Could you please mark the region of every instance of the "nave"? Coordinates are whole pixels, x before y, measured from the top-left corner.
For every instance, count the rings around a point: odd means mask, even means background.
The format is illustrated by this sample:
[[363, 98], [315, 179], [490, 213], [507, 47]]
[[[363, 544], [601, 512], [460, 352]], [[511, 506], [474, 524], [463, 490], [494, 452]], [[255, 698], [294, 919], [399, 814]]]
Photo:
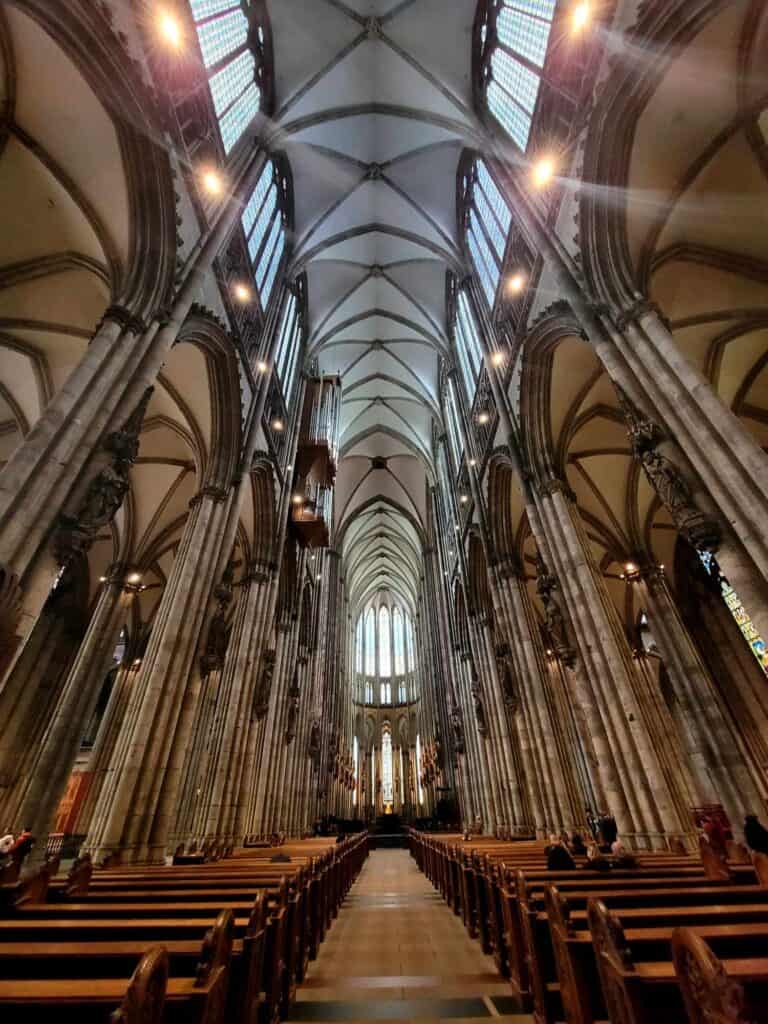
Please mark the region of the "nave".
[[[506, 1016], [515, 1003], [508, 985], [498, 973], [494, 963], [469, 936], [461, 924], [421, 872], [406, 850], [373, 850], [344, 903], [332, 931], [298, 991], [290, 1022], [452, 1019]], [[510, 1020], [530, 1021], [527, 1015], [513, 1015]]]

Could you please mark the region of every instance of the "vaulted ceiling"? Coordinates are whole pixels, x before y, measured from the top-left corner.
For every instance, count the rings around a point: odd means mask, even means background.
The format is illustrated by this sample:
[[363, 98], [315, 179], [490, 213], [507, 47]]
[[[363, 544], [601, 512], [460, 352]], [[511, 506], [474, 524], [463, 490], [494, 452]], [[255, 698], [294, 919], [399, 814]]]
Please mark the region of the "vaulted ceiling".
[[477, 145], [479, 126], [471, 108], [471, 36], [477, 0], [273, 0], [268, 4], [274, 39], [276, 82], [275, 146], [288, 151], [294, 179], [296, 231], [292, 273], [307, 272], [310, 322], [310, 351], [324, 373], [340, 373], [343, 386], [340, 463], [335, 496], [335, 537], [342, 548], [353, 605], [385, 587], [414, 603], [418, 584], [420, 535], [426, 521], [426, 489], [431, 470], [431, 431], [439, 414], [438, 391], [439, 354], [446, 350], [445, 271], [460, 268], [456, 215], [456, 172], [460, 154], [465, 145]]

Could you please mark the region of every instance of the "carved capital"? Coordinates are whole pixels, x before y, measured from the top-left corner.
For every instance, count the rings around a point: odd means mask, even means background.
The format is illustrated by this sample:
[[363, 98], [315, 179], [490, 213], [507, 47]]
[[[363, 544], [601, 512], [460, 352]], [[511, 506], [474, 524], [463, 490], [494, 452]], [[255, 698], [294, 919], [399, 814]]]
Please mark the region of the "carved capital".
[[230, 490], [212, 485], [206, 485], [191, 498], [189, 502], [189, 508], [191, 509], [201, 503], [206, 498], [210, 498], [214, 504], [220, 504], [227, 500]]
[[670, 321], [664, 315], [656, 303], [642, 296], [638, 296], [636, 300], [622, 311], [616, 318], [616, 324], [619, 330], [623, 331], [631, 324], [635, 324], [643, 318], [649, 315], [656, 315], [667, 330], [671, 330]]
[[556, 476], [553, 476], [548, 479], [537, 481], [536, 486], [540, 494], [548, 496], [552, 496], [559, 493], [572, 502], [576, 502], [576, 495], [570, 487], [567, 482]]

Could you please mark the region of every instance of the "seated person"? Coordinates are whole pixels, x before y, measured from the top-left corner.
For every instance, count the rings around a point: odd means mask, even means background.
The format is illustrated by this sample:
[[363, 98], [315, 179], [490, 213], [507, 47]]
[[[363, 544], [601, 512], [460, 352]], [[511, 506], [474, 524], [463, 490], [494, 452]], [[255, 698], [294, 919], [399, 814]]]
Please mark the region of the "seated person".
[[587, 853], [587, 849], [582, 836], [579, 832], [575, 832], [572, 834], [570, 847], [571, 851], [574, 856], [585, 856]]
[[611, 865], [607, 858], [603, 856], [596, 843], [589, 844], [587, 855], [588, 861], [586, 867], [591, 870], [606, 872], [610, 870]]
[[555, 836], [550, 836], [550, 843], [545, 849], [548, 870], [571, 870], [575, 869], [575, 863], [570, 853], [563, 843]]

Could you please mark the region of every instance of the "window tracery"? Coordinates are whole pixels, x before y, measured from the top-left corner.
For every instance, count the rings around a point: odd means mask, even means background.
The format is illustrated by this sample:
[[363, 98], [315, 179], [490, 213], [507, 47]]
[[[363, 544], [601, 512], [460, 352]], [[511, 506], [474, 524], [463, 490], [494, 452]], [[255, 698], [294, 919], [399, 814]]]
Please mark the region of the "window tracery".
[[[190, 7], [221, 137], [225, 153], [231, 151], [262, 106], [262, 92], [258, 83], [259, 73], [257, 58], [249, 43], [250, 22], [239, 0], [190, 0]], [[259, 28], [256, 35], [259, 44], [263, 44], [263, 29]]]
[[[274, 159], [269, 159], [265, 166], [241, 217], [241, 223], [246, 239], [253, 274], [260, 300], [262, 310], [266, 310], [285, 249], [286, 233], [283, 210], [287, 185]], [[293, 312], [298, 319], [298, 306], [294, 296]]]
[[466, 291], [463, 287], [457, 294], [455, 325], [455, 341], [459, 364], [468, 397], [472, 400], [475, 394], [482, 363], [482, 353], [477, 324]]
[[480, 54], [482, 86], [487, 109], [506, 133], [523, 152], [528, 148], [547, 57], [557, 0], [492, 0], [481, 6]]

